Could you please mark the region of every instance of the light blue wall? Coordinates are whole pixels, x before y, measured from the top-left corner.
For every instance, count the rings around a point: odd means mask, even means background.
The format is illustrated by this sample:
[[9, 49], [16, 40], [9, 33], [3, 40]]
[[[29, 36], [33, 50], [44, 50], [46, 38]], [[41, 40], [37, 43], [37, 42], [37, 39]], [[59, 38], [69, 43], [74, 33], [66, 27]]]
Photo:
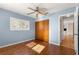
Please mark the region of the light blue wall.
[[[22, 41], [31, 39], [35, 39], [35, 19], [28, 16], [21, 15], [17, 13], [6, 10], [2, 9], [0, 9], [0, 46], [4, 46], [5, 45], [14, 43]], [[30, 30], [20, 31], [10, 31], [10, 17], [13, 17], [21, 19], [28, 20], [30, 21]]]
[[65, 14], [74, 12], [75, 10], [75, 6], [74, 8], [70, 8], [65, 10], [63, 10], [59, 12], [57, 12], [48, 16], [50, 16], [49, 22], [49, 26], [52, 28], [48, 30], [52, 31], [51, 32], [50, 37], [52, 38], [50, 40], [55, 43], [58, 44], [58, 40], [59, 42], [58, 37], [58, 16]]
[[41, 15], [43, 16], [39, 16], [38, 19], [41, 19], [43, 20], [46, 19], [44, 20], [48, 19], [48, 16], [47, 16]]

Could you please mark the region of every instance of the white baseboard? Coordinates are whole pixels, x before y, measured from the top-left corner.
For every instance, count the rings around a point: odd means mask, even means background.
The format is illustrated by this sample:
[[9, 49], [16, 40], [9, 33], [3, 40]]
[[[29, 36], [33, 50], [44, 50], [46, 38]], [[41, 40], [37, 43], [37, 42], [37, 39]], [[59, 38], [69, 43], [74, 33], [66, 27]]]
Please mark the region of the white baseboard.
[[[59, 46], [61, 45], [58, 44], [50, 41], [49, 43]], [[76, 50], [75, 49], [76, 55], [78, 55], [78, 51]]]
[[55, 43], [50, 41], [49, 43], [59, 46], [59, 44]]
[[78, 55], [78, 50], [74, 50], [76, 51], [76, 55]]
[[28, 39], [30, 40], [26, 40], [14, 43], [2, 46], [0, 46], [0, 48], [8, 47], [9, 46], [21, 43], [31, 40], [35, 40], [33, 39]]

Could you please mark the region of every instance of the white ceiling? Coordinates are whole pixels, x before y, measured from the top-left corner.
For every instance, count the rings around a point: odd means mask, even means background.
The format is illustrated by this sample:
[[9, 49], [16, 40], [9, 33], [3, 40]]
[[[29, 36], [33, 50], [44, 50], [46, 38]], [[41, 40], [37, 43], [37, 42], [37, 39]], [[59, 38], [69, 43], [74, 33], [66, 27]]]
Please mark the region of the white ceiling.
[[[28, 7], [30, 7], [35, 8], [37, 6], [47, 8], [47, 10], [49, 13], [49, 14], [63, 10], [68, 8], [75, 7], [77, 5], [74, 3], [11, 3], [5, 4], [7, 3], [3, 4], [0, 4], [0, 8], [6, 9], [11, 11], [16, 12], [23, 15], [28, 15], [26, 14], [33, 11], [31, 10], [29, 10]], [[30, 15], [33, 16], [35, 15]]]

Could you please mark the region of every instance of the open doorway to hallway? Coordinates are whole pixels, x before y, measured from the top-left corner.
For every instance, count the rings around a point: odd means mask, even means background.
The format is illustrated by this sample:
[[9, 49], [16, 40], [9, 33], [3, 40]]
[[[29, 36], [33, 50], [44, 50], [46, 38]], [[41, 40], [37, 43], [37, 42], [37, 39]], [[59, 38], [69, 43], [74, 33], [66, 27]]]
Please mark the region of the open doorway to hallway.
[[[74, 18], [75, 20], [74, 15], [75, 14], [71, 13], [69, 14], [68, 14], [60, 16], [59, 23], [60, 21], [59, 28], [60, 26], [59, 31], [59, 38], [60, 42], [59, 40], [60, 48], [65, 47], [71, 49], [75, 51], [74, 45], [75, 46], [74, 40], [75, 42], [74, 37]], [[63, 50], [63, 49], [62, 48], [62, 50]]]
[[74, 49], [74, 15], [70, 15], [66, 16], [62, 16], [60, 20], [60, 46], [63, 46], [69, 48]]

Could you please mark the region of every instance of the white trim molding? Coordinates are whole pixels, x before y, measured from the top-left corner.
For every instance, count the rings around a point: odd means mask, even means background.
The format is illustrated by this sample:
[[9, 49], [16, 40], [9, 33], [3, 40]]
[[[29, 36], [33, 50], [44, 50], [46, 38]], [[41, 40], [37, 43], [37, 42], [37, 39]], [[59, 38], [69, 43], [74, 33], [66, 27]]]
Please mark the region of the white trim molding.
[[60, 46], [60, 45], [51, 41], [49, 43], [59, 46]]
[[64, 16], [70, 15], [74, 15], [74, 12], [70, 13], [69, 13], [58, 16], [58, 45], [60, 45], [60, 18]]
[[30, 40], [26, 40], [14, 43], [5, 45], [4, 46], [0, 46], [0, 48], [2, 48], [10, 46], [21, 43], [32, 40], [35, 40], [33, 39], [28, 39]]
[[[76, 8], [74, 16], [75, 16], [74, 24], [75, 28], [74, 29], [74, 34], [78, 34], [78, 14], [79, 6], [77, 5], [76, 4]], [[74, 47], [77, 55], [78, 55], [78, 35], [73, 35], [75, 36], [74, 39], [75, 39], [74, 43]]]
[[[76, 7], [76, 11], [72, 12], [74, 13], [69, 13], [61, 15], [58, 17], [58, 34], [59, 46], [60, 44], [60, 17], [70, 15], [74, 15], [74, 24], [77, 19], [78, 21], [77, 17], [78, 17], [77, 13], [78, 11]], [[76, 52], [77, 55], [78, 53], [78, 46], [77, 48], [78, 42], [77, 44], [78, 40], [77, 38], [75, 39], [74, 40], [74, 49]]]

